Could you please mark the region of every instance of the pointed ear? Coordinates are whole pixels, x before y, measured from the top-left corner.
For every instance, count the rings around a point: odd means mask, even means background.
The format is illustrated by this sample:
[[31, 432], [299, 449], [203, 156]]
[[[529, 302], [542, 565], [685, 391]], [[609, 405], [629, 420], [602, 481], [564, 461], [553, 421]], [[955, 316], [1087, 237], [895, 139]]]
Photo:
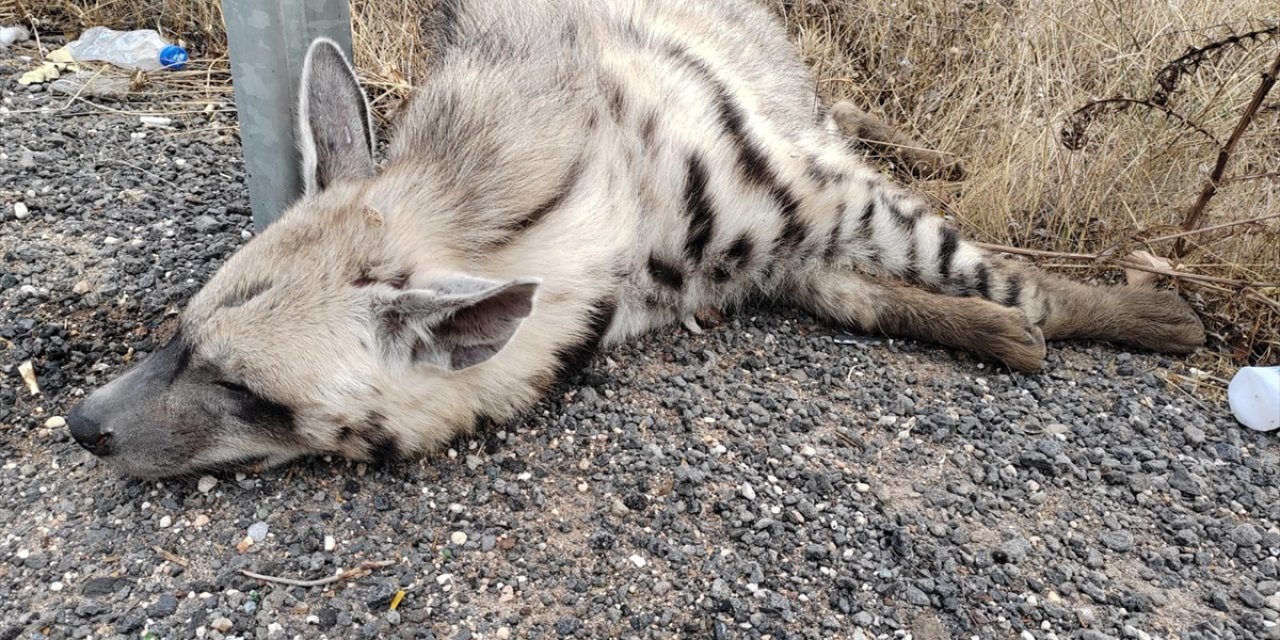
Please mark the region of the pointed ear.
[[398, 291], [375, 302], [375, 329], [385, 358], [389, 364], [429, 364], [450, 371], [459, 371], [487, 361], [503, 349], [532, 310], [535, 293], [540, 281], [533, 278], [516, 279], [505, 283], [464, 276], [433, 282], [430, 288]]
[[318, 38], [309, 46], [299, 86], [298, 140], [301, 150], [305, 195], [314, 195], [336, 181], [374, 176], [373, 152], [375, 145], [370, 107], [351, 66], [337, 44], [327, 38]]

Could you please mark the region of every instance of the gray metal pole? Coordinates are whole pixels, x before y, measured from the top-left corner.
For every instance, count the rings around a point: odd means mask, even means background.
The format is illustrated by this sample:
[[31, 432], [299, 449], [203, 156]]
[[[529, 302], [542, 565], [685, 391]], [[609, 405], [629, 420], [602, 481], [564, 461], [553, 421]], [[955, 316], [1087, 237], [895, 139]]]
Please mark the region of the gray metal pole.
[[348, 0], [221, 0], [226, 25], [242, 145], [255, 227], [259, 232], [277, 218], [302, 191], [293, 121], [300, 75], [308, 46], [314, 38], [322, 36], [335, 40], [350, 57], [352, 45]]

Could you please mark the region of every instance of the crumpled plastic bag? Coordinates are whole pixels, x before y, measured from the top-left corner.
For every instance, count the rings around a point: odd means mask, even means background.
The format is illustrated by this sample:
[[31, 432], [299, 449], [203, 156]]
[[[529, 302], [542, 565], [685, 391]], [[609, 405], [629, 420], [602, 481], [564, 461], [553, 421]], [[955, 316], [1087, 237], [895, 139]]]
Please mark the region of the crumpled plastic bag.
[[19, 84], [26, 85], [46, 83], [59, 78], [63, 72], [76, 72], [79, 68], [67, 47], [64, 46], [56, 50], [50, 52], [46, 57], [47, 62], [36, 68], [22, 75], [18, 80]]

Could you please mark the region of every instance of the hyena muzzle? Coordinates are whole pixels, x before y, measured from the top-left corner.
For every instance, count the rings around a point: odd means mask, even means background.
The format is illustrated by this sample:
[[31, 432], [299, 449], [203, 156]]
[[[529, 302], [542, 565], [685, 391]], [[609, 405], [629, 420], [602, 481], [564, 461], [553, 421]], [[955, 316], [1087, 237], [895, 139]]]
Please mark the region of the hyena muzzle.
[[81, 445], [130, 474], [152, 478], [329, 453], [362, 460], [413, 457], [483, 424], [508, 421], [528, 408], [599, 346], [692, 318], [695, 311], [756, 298], [796, 304], [840, 326], [942, 343], [1026, 372], [1040, 368], [1047, 338], [1091, 338], [1169, 352], [1193, 351], [1205, 338], [1198, 318], [1177, 295], [1149, 288], [1087, 286], [989, 255], [963, 239], [926, 205], [871, 169], [841, 133], [863, 127], [851, 106], [821, 107], [810, 76], [777, 20], [752, 0], [500, 0], [442, 0], [433, 21], [435, 50], [427, 84], [416, 91], [398, 122], [384, 167], [377, 168], [370, 108], [349, 64], [330, 41], [313, 43], [302, 76], [297, 121], [307, 192], [280, 220], [235, 254], [187, 306], [175, 337], [141, 365], [92, 394], [68, 415], [72, 434]]

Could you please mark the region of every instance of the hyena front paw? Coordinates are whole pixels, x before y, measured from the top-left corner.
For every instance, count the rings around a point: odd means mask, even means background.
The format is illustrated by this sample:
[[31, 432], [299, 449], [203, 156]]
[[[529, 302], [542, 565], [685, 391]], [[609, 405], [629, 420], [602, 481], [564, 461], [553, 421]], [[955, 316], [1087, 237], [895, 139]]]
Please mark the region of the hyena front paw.
[[1129, 320], [1130, 327], [1126, 334], [1115, 338], [1120, 342], [1155, 351], [1180, 354], [1192, 352], [1204, 344], [1206, 335], [1201, 320], [1187, 302], [1174, 292], [1134, 286], [1118, 288], [1124, 311]]

